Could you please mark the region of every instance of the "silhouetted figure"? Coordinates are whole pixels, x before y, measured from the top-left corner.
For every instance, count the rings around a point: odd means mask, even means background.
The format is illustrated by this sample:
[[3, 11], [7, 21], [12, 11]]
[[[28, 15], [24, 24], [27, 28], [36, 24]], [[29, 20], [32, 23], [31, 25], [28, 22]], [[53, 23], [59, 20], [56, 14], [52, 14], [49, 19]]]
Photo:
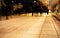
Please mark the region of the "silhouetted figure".
[[0, 3], [0, 19], [1, 21], [2, 11], [2, 3]]
[[0, 21], [1, 19], [1, 11], [2, 11], [0, 7]]
[[6, 17], [6, 19], [8, 19], [8, 15], [9, 9], [10, 9], [8, 0], [4, 0], [4, 3], [7, 5], [3, 7], [4, 14]]
[[47, 15], [49, 13], [49, 9], [47, 9]]
[[43, 3], [41, 1], [39, 5], [40, 5], [40, 14], [42, 14], [43, 10]]

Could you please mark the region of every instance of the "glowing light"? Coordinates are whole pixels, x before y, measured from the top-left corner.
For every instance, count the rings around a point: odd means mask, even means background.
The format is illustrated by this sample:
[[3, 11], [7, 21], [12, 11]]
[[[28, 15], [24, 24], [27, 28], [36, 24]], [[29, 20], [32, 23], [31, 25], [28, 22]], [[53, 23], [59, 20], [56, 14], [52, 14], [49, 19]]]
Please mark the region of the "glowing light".
[[14, 3], [14, 1], [11, 2]]

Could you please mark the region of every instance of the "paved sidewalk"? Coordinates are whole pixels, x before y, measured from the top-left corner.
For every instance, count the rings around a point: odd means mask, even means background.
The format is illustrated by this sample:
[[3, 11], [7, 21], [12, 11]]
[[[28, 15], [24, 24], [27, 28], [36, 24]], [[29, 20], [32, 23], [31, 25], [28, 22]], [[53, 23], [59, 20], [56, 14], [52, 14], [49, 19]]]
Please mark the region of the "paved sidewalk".
[[53, 20], [53, 19], [50, 13], [47, 15], [43, 14], [42, 16], [22, 16], [17, 18], [13, 18], [8, 20], [0, 21], [0, 38], [60, 38], [58, 34], [55, 26], [56, 26], [56, 24]]
[[42, 25], [45, 19], [45, 16], [44, 18], [40, 18], [40, 20], [38, 19], [36, 23], [33, 25], [32, 24], [32, 28], [31, 26], [28, 31], [23, 34], [20, 38], [39, 38]]
[[[39, 36], [39, 33], [40, 33], [40, 29], [42, 25], [44, 20], [44, 21], [46, 16], [40, 17], [40, 16], [36, 17], [34, 16], [34, 17], [29, 17], [29, 16], [26, 16], [24, 17], [24, 16], [23, 17], [15, 18], [15, 19], [9, 19], [9, 20], [0, 21], [0, 38], [26, 38], [22, 36], [27, 36], [28, 35], [30, 37], [31, 34], [31, 38]], [[32, 35], [32, 33], [36, 35]], [[37, 32], [39, 32], [37, 33]], [[27, 35], [26, 34], [27, 34]]]
[[59, 38], [60, 38], [60, 21], [59, 21], [54, 17], [53, 16], [54, 21], [56, 25], [55, 25]]
[[47, 16], [45, 21], [41, 29], [40, 38], [58, 38], [58, 35], [56, 31], [54, 22], [53, 21], [51, 16]]

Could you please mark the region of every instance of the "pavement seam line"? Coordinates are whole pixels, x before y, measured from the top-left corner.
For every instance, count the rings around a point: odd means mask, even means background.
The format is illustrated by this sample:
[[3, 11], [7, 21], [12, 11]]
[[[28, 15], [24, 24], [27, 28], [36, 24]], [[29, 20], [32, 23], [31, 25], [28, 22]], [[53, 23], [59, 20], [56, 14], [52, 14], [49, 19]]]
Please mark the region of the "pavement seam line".
[[[59, 38], [59, 35], [55, 26], [54, 27], [58, 37]], [[51, 18], [53, 23], [54, 26], [55, 24], [55, 23], [53, 19], [54, 18]], [[52, 16], [51, 15], [51, 17], [52, 17]]]
[[40, 34], [39, 38], [40, 38], [42, 31], [45, 21], [47, 17], [48, 16], [46, 16], [41, 28], [41, 30], [39, 36]]

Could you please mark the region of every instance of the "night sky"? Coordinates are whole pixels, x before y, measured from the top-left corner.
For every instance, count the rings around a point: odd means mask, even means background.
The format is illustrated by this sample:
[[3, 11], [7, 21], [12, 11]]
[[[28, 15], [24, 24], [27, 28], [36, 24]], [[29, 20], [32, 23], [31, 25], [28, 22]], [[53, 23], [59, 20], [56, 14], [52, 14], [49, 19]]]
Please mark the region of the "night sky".
[[6, 4], [7, 3], [12, 3], [12, 1], [14, 1], [14, 3], [32, 3], [33, 1], [34, 0], [4, 0]]

